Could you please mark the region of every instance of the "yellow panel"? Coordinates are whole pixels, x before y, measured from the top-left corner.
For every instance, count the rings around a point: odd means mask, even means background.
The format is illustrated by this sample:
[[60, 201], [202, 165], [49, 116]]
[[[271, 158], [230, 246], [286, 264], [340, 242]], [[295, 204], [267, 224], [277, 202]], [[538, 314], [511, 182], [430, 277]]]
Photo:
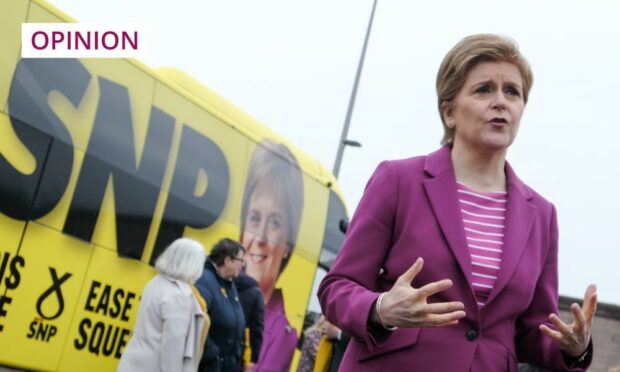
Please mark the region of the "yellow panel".
[[31, 369], [54, 370], [57, 365], [68, 334], [87, 266], [93, 249], [90, 245], [31, 222], [28, 226], [19, 253], [25, 262], [19, 271], [21, 279], [18, 287], [9, 293], [13, 299], [10, 310], [7, 316], [5, 329], [0, 335], [0, 344], [13, 346], [0, 348], [0, 360]]
[[6, 106], [11, 83], [17, 62], [19, 58], [21, 49], [21, 23], [25, 22], [28, 10], [29, 0], [2, 0], [2, 11], [0, 11], [0, 40], [2, 40], [2, 48], [0, 48], [0, 111], [7, 112]]
[[286, 267], [280, 276], [276, 284], [276, 288], [281, 288], [284, 297], [285, 311], [291, 325], [296, 328], [299, 336], [300, 336], [312, 286], [317, 263], [307, 261], [294, 254]]
[[69, 329], [69, 334], [58, 369], [60, 371], [83, 371], [87, 365], [89, 371], [115, 371], [120, 355], [130, 338], [130, 333], [133, 328], [139, 304], [139, 298], [143, 288], [155, 273], [153, 268], [139, 261], [120, 258], [114, 253], [96, 246], [77, 304], [76, 313]]
[[[240, 212], [239, 213], [241, 195], [243, 186], [242, 181], [245, 176], [246, 151], [249, 141], [237, 131], [225, 124], [208, 112], [189, 101], [183, 96], [172, 90], [164, 84], [157, 83], [153, 105], [175, 117], [177, 124], [170, 157], [163, 183], [164, 188], [167, 192], [171, 183], [180, 143], [183, 126], [186, 125], [213, 141], [223, 152], [228, 164], [230, 179], [228, 199], [220, 218], [233, 223], [238, 223]], [[207, 234], [211, 233], [210, 229], [200, 230]], [[200, 233], [196, 232], [191, 235], [198, 237]], [[183, 166], [182, 163], [175, 166]]]
[[329, 193], [327, 188], [314, 180], [304, 175], [303, 179], [304, 183], [304, 196], [303, 211], [298, 238], [294, 253], [301, 256], [308, 261], [315, 263], [318, 261], [323, 240], [323, 232], [325, 228], [327, 210]]

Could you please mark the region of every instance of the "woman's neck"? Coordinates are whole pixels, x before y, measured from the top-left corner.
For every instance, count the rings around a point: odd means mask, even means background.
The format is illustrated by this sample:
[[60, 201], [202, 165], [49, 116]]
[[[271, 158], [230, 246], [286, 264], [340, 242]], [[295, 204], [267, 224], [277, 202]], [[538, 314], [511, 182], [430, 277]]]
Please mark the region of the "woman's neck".
[[451, 151], [451, 158], [456, 179], [477, 191], [485, 192], [502, 191], [506, 191], [506, 179], [504, 170], [506, 150], [491, 152], [476, 151], [455, 142]]

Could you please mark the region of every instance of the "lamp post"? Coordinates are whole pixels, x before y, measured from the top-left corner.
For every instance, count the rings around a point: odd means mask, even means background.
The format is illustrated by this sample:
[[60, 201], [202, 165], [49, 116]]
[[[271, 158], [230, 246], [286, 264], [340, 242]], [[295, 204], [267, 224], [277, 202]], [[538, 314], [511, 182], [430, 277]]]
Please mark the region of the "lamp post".
[[359, 142], [347, 139], [351, 119], [356, 97], [359, 82], [362, 70], [367, 47], [377, 2], [377, 0], [374, 0], [373, 6], [366, 33], [362, 51], [358, 65], [357, 72], [351, 94], [346, 116], [343, 128], [333, 169], [333, 174], [337, 179], [339, 173], [345, 146], [347, 145], [355, 147], [362, 147]]

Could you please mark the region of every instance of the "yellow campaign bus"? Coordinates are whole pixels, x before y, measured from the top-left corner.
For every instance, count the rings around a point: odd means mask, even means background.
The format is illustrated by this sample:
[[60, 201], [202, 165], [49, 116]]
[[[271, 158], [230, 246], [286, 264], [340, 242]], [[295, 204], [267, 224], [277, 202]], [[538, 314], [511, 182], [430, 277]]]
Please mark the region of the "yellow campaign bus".
[[[317, 161], [182, 72], [174, 69], [152, 69], [133, 59], [21, 59], [21, 23], [75, 22], [69, 17], [43, 0], [3, 0], [0, 5], [0, 214], [0, 365], [14, 368], [51, 371], [114, 371], [132, 332], [143, 287], [154, 276], [153, 260], [175, 239], [185, 235], [202, 243], [207, 250], [223, 236], [243, 241], [257, 177], [270, 173], [269, 163], [292, 177], [271, 196], [286, 209], [288, 251], [280, 259], [274, 290], [281, 295], [283, 313], [296, 341], [301, 333], [317, 268], [330, 266], [342, 242], [347, 213], [334, 176]], [[258, 271], [270, 253], [251, 254], [245, 255]], [[299, 356], [298, 349], [291, 357], [293, 369]]]

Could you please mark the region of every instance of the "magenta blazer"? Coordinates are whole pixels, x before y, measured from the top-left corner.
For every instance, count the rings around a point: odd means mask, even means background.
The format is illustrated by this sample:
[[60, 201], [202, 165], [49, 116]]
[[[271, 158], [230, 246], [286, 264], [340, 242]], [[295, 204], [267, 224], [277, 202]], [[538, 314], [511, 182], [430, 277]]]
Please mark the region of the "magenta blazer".
[[[555, 207], [521, 181], [507, 163], [505, 169], [507, 180], [507, 212], [503, 259], [498, 278], [486, 304], [481, 310], [477, 306], [472, 283], [470, 258], [457, 196], [457, 188], [448, 145], [429, 155], [381, 163], [371, 178], [347, 232], [344, 244], [331, 270], [321, 283], [318, 294], [325, 317], [352, 336], [341, 365], [341, 371], [422, 371], [477, 372], [518, 371], [518, 362], [525, 362], [559, 371], [581, 371], [591, 363], [592, 349], [586, 361], [580, 364], [565, 360], [557, 344], [539, 331], [538, 326], [547, 322], [549, 313], [557, 313], [558, 290], [557, 257], [558, 232]], [[455, 326], [432, 328], [401, 328], [391, 332], [375, 327], [368, 327], [368, 317], [379, 294], [390, 289], [399, 276], [409, 268], [419, 256], [424, 258], [424, 267], [412, 283], [416, 288], [441, 279], [452, 279], [453, 287], [429, 298], [429, 302], [460, 301], [464, 303], [467, 316]]]

